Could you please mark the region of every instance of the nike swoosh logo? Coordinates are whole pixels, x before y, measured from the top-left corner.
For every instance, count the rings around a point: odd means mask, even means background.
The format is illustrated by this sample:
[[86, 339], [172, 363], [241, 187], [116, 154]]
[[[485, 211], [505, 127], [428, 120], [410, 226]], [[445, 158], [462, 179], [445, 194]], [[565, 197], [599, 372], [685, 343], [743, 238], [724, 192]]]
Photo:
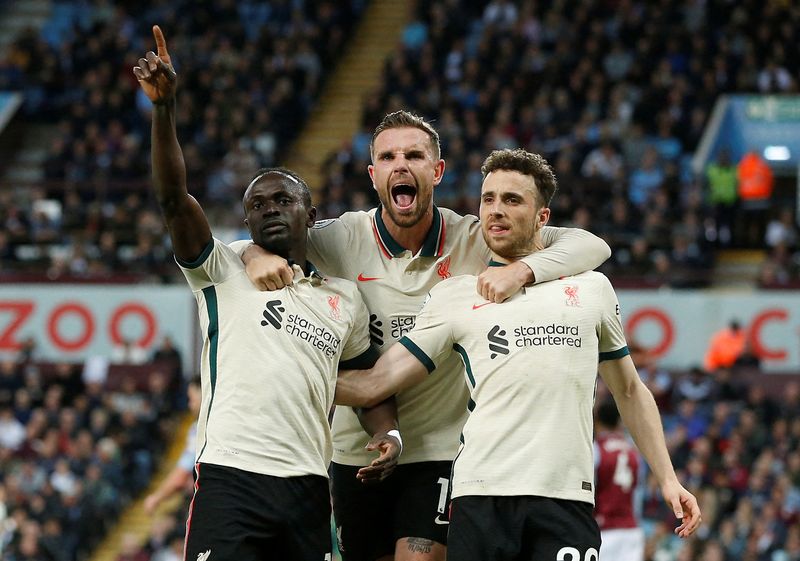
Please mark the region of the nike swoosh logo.
[[440, 516], [437, 516], [434, 521], [436, 525], [449, 525], [449, 521], [445, 520], [441, 520]]
[[480, 308], [494, 303], [495, 302], [486, 302], [482, 304], [473, 304], [472, 309], [475, 310]]
[[381, 280], [381, 278], [379, 277], [367, 277], [362, 273], [360, 273], [357, 278], [358, 281], [364, 282], [366, 281]]

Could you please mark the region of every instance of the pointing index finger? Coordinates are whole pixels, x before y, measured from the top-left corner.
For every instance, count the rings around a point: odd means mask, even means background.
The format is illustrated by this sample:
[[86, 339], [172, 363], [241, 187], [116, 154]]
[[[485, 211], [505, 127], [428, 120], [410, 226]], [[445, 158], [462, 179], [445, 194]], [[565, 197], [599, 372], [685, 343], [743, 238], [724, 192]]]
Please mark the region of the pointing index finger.
[[154, 25], [152, 28], [157, 47], [157, 53], [160, 58], [169, 57], [168, 53], [165, 39], [163, 33], [158, 25]]

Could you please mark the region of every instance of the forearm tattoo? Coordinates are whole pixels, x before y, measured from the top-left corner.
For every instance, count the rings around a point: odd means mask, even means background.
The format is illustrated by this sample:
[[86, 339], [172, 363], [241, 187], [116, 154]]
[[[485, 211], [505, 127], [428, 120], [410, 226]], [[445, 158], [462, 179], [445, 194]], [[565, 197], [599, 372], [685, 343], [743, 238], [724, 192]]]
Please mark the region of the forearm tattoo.
[[409, 537], [407, 538], [408, 546], [408, 551], [415, 553], [431, 553], [434, 541], [429, 539]]

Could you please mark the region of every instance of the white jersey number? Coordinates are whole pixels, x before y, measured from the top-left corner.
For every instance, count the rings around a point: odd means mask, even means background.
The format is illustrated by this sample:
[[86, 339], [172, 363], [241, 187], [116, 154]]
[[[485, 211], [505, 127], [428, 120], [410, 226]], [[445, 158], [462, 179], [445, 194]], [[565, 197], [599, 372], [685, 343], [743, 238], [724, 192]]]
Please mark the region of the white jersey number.
[[617, 455], [617, 460], [615, 470], [613, 476], [613, 482], [620, 487], [626, 492], [630, 491], [633, 484], [634, 474], [628, 462], [628, 454], [622, 453]]
[[[562, 547], [557, 554], [556, 561], [581, 561], [581, 555], [578, 549], [571, 547]], [[599, 554], [595, 548], [589, 548], [586, 552], [583, 558], [583, 561], [598, 561]]]
[[440, 487], [440, 494], [438, 503], [437, 508], [437, 512], [441, 514], [445, 513], [448, 492], [449, 484], [449, 479], [443, 478], [440, 477], [437, 482]]

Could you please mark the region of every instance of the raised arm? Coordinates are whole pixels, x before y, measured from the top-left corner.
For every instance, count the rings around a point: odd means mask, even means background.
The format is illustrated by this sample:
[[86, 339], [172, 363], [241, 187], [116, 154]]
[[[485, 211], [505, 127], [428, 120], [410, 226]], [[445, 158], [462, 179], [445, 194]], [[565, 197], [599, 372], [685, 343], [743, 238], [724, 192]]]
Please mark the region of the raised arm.
[[151, 135], [151, 151], [153, 182], [157, 199], [169, 230], [175, 255], [180, 261], [191, 262], [198, 258], [211, 240], [211, 232], [206, 218], [198, 202], [187, 191], [185, 165], [176, 132], [176, 97], [177, 75], [172, 65], [163, 34], [158, 26], [152, 26], [158, 54], [149, 51], [132, 70], [142, 89], [153, 104]]
[[622, 420], [658, 480], [664, 500], [669, 504], [677, 518], [681, 519], [681, 524], [674, 530], [679, 537], [689, 537], [699, 526], [702, 517], [696, 498], [679, 483], [666, 446], [659, 412], [652, 395], [640, 378], [629, 354], [619, 359], [602, 361], [599, 370], [601, 376], [615, 399]]
[[484, 299], [497, 303], [502, 302], [514, 294], [525, 284], [544, 282], [594, 269], [606, 261], [611, 254], [611, 250], [606, 242], [588, 231], [576, 228], [560, 228], [545, 226], [542, 230], [543, 249], [505, 267], [490, 267], [478, 277], [477, 291]]
[[422, 362], [404, 346], [400, 344], [394, 344], [377, 362], [370, 370], [340, 370], [337, 379], [335, 401], [336, 405], [348, 405], [356, 407], [372, 407], [400, 391], [424, 381], [428, 375], [428, 370]]

